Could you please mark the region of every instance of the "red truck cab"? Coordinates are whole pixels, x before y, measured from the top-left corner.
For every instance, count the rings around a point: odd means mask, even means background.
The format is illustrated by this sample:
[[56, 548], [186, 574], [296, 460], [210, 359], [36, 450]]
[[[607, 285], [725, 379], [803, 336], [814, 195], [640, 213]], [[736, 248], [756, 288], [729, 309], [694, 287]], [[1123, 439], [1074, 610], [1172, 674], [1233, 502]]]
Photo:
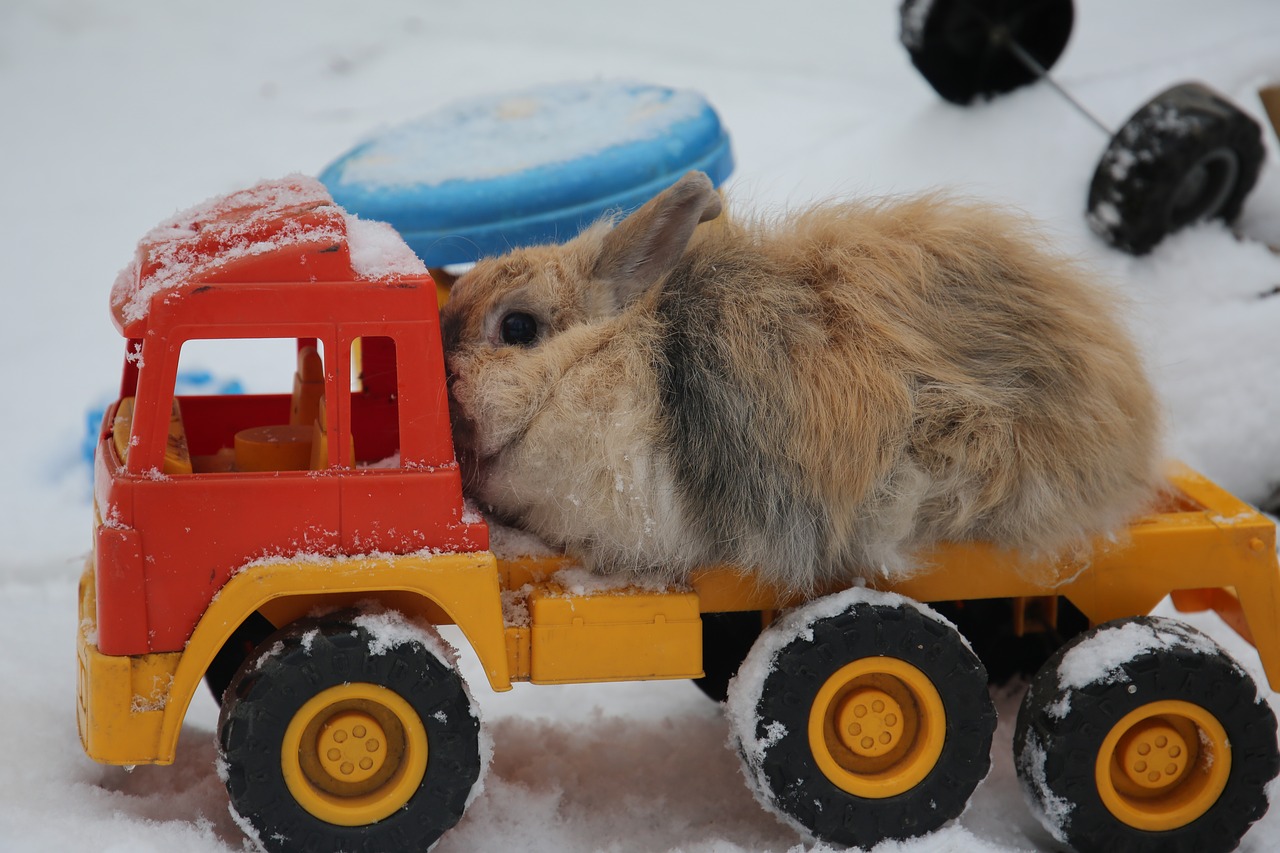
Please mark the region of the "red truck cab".
[[[96, 546], [100, 580], [97, 591], [97, 645], [104, 655], [127, 655], [180, 651], [212, 598], [237, 569], [253, 561], [304, 553], [321, 555], [486, 550], [484, 523], [466, 520], [450, 430], [435, 285], [424, 267], [397, 239], [383, 239], [381, 224], [361, 222], [338, 209], [318, 182], [297, 176], [222, 198], [179, 215], [149, 233], [112, 291], [114, 323], [128, 341], [120, 401], [107, 412], [95, 462]], [[192, 340], [295, 339], [300, 358], [293, 393], [214, 397], [173, 395], [180, 352]]]

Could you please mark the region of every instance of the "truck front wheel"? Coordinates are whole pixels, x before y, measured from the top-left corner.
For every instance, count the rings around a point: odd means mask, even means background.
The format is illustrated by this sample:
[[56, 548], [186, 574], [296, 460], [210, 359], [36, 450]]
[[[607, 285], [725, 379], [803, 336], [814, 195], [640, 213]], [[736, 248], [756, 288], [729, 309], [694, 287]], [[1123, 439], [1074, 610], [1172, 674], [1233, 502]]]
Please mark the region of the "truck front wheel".
[[220, 757], [232, 805], [267, 850], [362, 851], [426, 848], [459, 820], [480, 772], [479, 723], [472, 701], [438, 637], [400, 623], [401, 629], [384, 636], [356, 618], [352, 621], [327, 619], [296, 622], [270, 637], [245, 661], [225, 694], [219, 725]]

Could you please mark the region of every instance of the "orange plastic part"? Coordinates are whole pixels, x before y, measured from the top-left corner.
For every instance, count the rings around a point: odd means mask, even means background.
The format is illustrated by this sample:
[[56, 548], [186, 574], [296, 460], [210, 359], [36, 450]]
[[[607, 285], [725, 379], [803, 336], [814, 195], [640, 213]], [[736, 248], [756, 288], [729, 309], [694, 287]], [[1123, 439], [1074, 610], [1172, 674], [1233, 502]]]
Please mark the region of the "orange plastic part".
[[891, 797], [906, 792], [923, 780], [935, 767], [946, 740], [946, 717], [942, 699], [929, 678], [915, 666], [894, 657], [868, 657], [850, 663], [831, 675], [818, 692], [811, 707], [808, 730], [810, 749], [821, 771], [833, 784], [854, 796], [875, 799]]
[[356, 682], [333, 687], [314, 696], [299, 709], [287, 728], [281, 746], [281, 768], [287, 787], [300, 806], [318, 819], [340, 826], [361, 826], [384, 819], [403, 807], [421, 786], [429, 759], [426, 727], [411, 705], [395, 692], [376, 684]]
[[552, 582], [534, 591], [527, 600], [531, 621], [530, 681], [541, 684], [702, 677], [702, 631], [697, 597], [691, 592], [651, 592], [638, 589], [604, 590], [584, 595], [571, 595]]
[[1222, 725], [1207, 709], [1181, 700], [1165, 700], [1141, 706], [1125, 716], [1111, 729], [1099, 750], [1095, 775], [1098, 792], [1104, 805], [1119, 820], [1140, 830], [1157, 832], [1177, 829], [1201, 817], [1217, 802], [1230, 777], [1232, 762], [1230, 743]]
[[234, 437], [234, 462], [236, 471], [247, 472], [310, 470], [312, 457], [312, 426], [285, 424], [275, 424], [248, 428], [237, 432]]

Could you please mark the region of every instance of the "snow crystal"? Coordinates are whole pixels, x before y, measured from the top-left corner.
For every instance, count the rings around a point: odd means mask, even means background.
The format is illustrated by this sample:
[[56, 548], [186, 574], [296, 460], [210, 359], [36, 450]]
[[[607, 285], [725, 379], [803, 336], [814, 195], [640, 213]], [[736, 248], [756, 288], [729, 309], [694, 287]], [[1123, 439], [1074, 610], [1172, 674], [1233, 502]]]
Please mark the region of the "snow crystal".
[[663, 89], [634, 83], [597, 81], [585, 83], [552, 85], [504, 95], [468, 99], [380, 135], [340, 167], [337, 184], [387, 188], [439, 185], [454, 180], [481, 180], [576, 160], [620, 145], [659, 137], [674, 124], [701, 114], [706, 102], [695, 92]]
[[257, 830], [248, 819], [241, 815], [236, 809], [233, 803], [229, 802], [227, 806], [228, 810], [233, 821], [236, 825], [245, 835], [248, 842], [252, 844], [253, 849], [262, 850], [266, 849]]
[[1129, 621], [1101, 629], [1069, 650], [1064, 656], [1058, 667], [1060, 691], [1079, 689], [1093, 683], [1111, 684], [1129, 681], [1122, 667], [1131, 660], [1150, 652], [1181, 647], [1189, 648], [1202, 655], [1225, 655], [1224, 651], [1209, 638], [1172, 620], [1162, 620], [1154, 626], [1143, 622]]
[[1045, 772], [1046, 751], [1032, 732], [1028, 732], [1019, 764], [1020, 776], [1023, 781], [1026, 802], [1055, 839], [1061, 843], [1067, 843], [1065, 829], [1068, 824], [1074, 803], [1053, 793], [1048, 787]]
[[500, 593], [502, 604], [504, 623], [507, 627], [528, 627], [531, 623], [531, 618], [528, 608], [528, 597], [533, 590], [533, 584], [526, 584], [519, 588], [512, 590], [503, 589]]
[[[500, 559], [515, 559], [521, 557], [543, 557], [554, 556], [559, 553], [533, 534], [495, 522], [491, 517], [482, 517], [489, 527], [490, 550]], [[464, 510], [464, 521], [467, 520]]]
[[468, 498], [464, 500], [463, 513], [461, 519], [464, 524], [474, 524], [483, 523], [485, 519], [478, 506], [473, 500]]
[[136, 713], [165, 710], [173, 681], [173, 675], [153, 676], [151, 689], [148, 695], [136, 694], [131, 699], [130, 711]]
[[551, 576], [551, 580], [562, 589], [566, 596], [583, 596], [600, 594], [642, 592], [664, 592], [679, 588], [661, 578], [626, 573], [622, 574], [598, 574], [579, 566], [571, 565], [557, 571]]
[[1110, 160], [1108, 171], [1114, 181], [1123, 181], [1132, 167], [1138, 162], [1138, 158], [1131, 150], [1124, 148], [1117, 148], [1108, 152]]
[[416, 624], [397, 611], [372, 608], [353, 618], [353, 623], [368, 632], [371, 637], [369, 648], [372, 654], [382, 654], [393, 648], [404, 645], [418, 645], [424, 648], [449, 669], [456, 669], [457, 661], [456, 651], [442, 640], [434, 627], [424, 624]]
[[1045, 711], [1047, 715], [1055, 719], [1065, 719], [1070, 712], [1071, 704], [1071, 694], [1068, 693], [1063, 695], [1058, 701], [1045, 706]]
[[1232, 516], [1225, 516], [1216, 514], [1209, 517], [1209, 520], [1216, 525], [1225, 526], [1231, 526], [1256, 519], [1257, 513], [1251, 510], [1244, 510]]
[[396, 230], [390, 225], [384, 222], [361, 219], [351, 214], [344, 214], [352, 268], [360, 278], [370, 280], [390, 279], [405, 276], [419, 276], [427, 274], [427, 268], [421, 260], [407, 245]]

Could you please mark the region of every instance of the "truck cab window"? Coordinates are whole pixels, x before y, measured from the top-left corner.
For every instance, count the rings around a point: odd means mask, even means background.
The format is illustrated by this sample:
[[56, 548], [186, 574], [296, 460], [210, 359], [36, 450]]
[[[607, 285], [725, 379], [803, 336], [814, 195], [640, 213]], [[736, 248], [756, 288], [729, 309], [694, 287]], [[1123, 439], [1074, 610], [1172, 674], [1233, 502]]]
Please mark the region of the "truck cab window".
[[[276, 338], [268, 339], [195, 339], [184, 342], [179, 359], [174, 407], [175, 430], [183, 436], [192, 474], [305, 471], [325, 466], [315, 458], [315, 433], [324, 431], [325, 416], [324, 342], [315, 338]], [[215, 370], [222, 373], [231, 369], [240, 380], [229, 388], [226, 382], [206, 388], [191, 384], [185, 377], [206, 375]]]
[[385, 336], [365, 336], [354, 340], [351, 349], [352, 376], [351, 405], [351, 433], [357, 467], [374, 468], [400, 468], [400, 411], [396, 345], [393, 338]]

